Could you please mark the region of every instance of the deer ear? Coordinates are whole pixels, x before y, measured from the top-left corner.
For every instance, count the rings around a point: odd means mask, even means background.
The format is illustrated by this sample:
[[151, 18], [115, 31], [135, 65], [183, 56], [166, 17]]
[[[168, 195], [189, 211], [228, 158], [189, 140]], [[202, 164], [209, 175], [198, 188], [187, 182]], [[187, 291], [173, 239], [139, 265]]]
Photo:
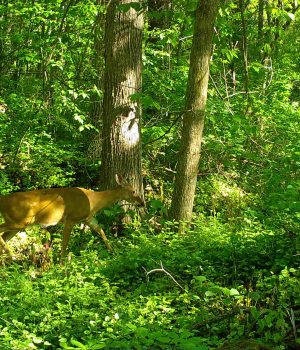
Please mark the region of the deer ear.
[[123, 179], [121, 175], [120, 174], [116, 174], [115, 177], [116, 183], [121, 186], [123, 181]]

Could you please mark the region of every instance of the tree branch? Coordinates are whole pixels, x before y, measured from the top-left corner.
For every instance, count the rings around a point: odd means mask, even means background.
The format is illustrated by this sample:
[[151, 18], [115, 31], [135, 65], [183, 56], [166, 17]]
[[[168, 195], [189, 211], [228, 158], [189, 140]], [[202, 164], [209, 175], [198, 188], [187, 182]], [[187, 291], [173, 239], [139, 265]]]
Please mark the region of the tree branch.
[[148, 282], [149, 280], [149, 276], [151, 273], [158, 272], [162, 272], [164, 273], [173, 280], [173, 281], [180, 289], [184, 291], [185, 290], [176, 280], [164, 267], [162, 263], [163, 262], [160, 262], [161, 266], [162, 267], [158, 269], [154, 269], [150, 271], [148, 271], [144, 268], [143, 268], [145, 271], [147, 279]]

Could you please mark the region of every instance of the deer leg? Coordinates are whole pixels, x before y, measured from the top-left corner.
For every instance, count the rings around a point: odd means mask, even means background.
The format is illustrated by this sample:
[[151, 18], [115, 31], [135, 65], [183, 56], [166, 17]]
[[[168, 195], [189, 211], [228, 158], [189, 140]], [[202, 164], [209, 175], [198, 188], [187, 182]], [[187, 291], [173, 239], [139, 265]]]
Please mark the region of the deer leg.
[[66, 221], [64, 225], [63, 236], [62, 246], [61, 253], [61, 259], [63, 259], [65, 257], [66, 251], [67, 246], [69, 241], [70, 235], [74, 226], [74, 223], [69, 221]]
[[9, 240], [14, 236], [21, 230], [27, 226], [25, 225], [13, 223], [8, 223], [6, 222], [0, 225], [0, 235], [2, 231], [2, 237], [4, 241], [8, 241]]
[[6, 253], [9, 257], [10, 259], [12, 258], [12, 254], [10, 250], [3, 239], [1, 235], [0, 237], [0, 254]]
[[105, 234], [105, 233], [102, 228], [98, 225], [97, 221], [93, 218], [89, 219], [88, 218], [87, 223], [88, 225], [91, 229], [99, 234], [103, 240], [105, 244], [107, 249], [111, 252], [112, 252], [112, 248]]
[[9, 241], [12, 238], [19, 232], [19, 228], [18, 230], [7, 231], [2, 234], [2, 237], [5, 242]]
[[[2, 253], [4, 252], [9, 255], [10, 258], [12, 258], [12, 254], [5, 242], [11, 239], [14, 235], [20, 231], [23, 227], [15, 227], [18, 225], [12, 224], [4, 223], [0, 225], [0, 253]], [[1, 233], [2, 231], [2, 235]]]

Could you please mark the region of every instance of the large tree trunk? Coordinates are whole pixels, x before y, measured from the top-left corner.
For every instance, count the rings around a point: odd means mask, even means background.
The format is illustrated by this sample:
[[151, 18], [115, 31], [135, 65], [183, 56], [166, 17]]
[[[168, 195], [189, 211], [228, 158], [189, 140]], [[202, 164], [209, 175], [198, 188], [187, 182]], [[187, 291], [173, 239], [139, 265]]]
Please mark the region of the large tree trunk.
[[115, 174], [119, 173], [128, 179], [139, 193], [142, 194], [141, 167], [141, 139], [140, 122], [141, 110], [139, 102], [131, 96], [141, 92], [142, 48], [143, 14], [135, 8], [138, 2], [142, 7], [142, 1], [135, 0], [134, 8], [126, 6], [132, 2], [131, 0], [111, 0], [108, 7], [106, 18], [105, 41], [105, 64], [103, 115], [103, 125], [102, 168], [100, 182], [104, 190], [115, 186]]
[[263, 38], [264, 20], [264, 12], [265, 0], [259, 0], [258, 5], [258, 30], [257, 34], [258, 38], [258, 44], [261, 46], [263, 42]]
[[[93, 31], [93, 40], [94, 54], [91, 59], [93, 67], [97, 73], [97, 77], [94, 83], [98, 90], [99, 91], [103, 91], [104, 87], [103, 85], [104, 81], [104, 52], [105, 48], [104, 39], [104, 33], [105, 21], [106, 17], [103, 10], [103, 7], [106, 6], [106, 0], [96, 0], [96, 4], [99, 10], [96, 16]], [[102, 137], [101, 133], [96, 133], [92, 132], [89, 145], [87, 152], [88, 157], [95, 162], [101, 160], [102, 141]], [[103, 104], [99, 95], [95, 93], [91, 102], [91, 107], [90, 112], [92, 121], [95, 126], [100, 130], [102, 130], [102, 110]], [[95, 180], [98, 182], [98, 179]]]
[[200, 154], [205, 112], [209, 74], [209, 69], [212, 46], [212, 39], [215, 21], [220, 1], [199, 0], [198, 6], [196, 12], [196, 18], [194, 27], [193, 40], [190, 59], [190, 65], [186, 97], [185, 112], [183, 116], [183, 121], [181, 147], [178, 159], [177, 170], [171, 207], [170, 212], [171, 218], [177, 221], [189, 221], [192, 214]]

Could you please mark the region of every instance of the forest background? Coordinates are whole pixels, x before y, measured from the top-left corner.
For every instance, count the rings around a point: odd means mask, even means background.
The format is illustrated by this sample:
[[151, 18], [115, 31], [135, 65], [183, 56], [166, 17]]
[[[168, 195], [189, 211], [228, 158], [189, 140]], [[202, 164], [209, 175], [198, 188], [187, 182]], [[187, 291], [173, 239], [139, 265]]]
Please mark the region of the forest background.
[[[192, 221], [183, 234], [169, 215], [181, 137], [195, 16], [198, 1], [150, 0], [146, 3], [120, 1], [119, 13], [135, 11], [144, 15], [142, 70], [142, 90], [131, 98], [142, 105], [142, 171], [147, 211], [141, 215], [133, 209], [131, 222], [124, 226], [121, 221], [124, 211], [120, 205], [104, 210], [98, 217], [114, 247], [114, 255], [109, 254], [98, 237], [77, 227], [71, 238], [69, 259], [63, 267], [57, 264], [61, 228], [55, 230], [52, 251], [43, 250], [45, 235], [37, 228], [30, 229], [26, 243], [16, 239], [13, 245], [18, 258], [14, 264], [1, 266], [0, 274], [0, 349], [8, 349], [227, 349], [299, 349], [300, 301], [299, 264], [300, 192], [300, 105], [300, 24], [297, 0], [243, 0], [221, 1], [214, 29], [205, 124]], [[67, 0], [16, 1], [2, 0], [0, 4], [0, 194], [39, 188], [78, 186], [97, 189], [101, 186], [102, 118], [104, 89], [106, 12], [110, 2]]]

